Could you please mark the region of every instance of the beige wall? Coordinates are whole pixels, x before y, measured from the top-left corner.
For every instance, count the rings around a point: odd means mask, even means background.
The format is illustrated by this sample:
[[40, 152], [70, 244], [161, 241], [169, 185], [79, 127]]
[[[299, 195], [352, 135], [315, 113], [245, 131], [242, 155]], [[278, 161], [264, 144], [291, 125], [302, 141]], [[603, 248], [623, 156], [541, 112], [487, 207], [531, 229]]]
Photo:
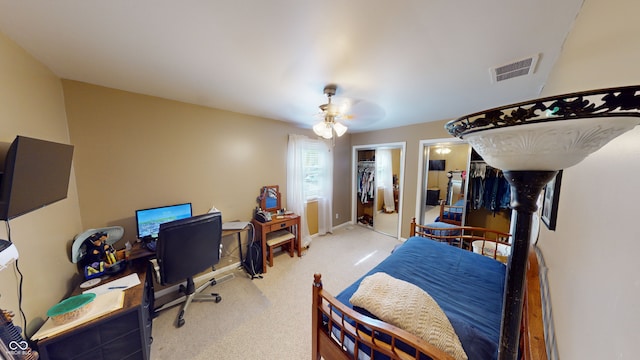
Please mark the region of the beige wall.
[[[23, 305], [28, 321], [28, 335], [32, 334], [42, 323], [47, 309], [68, 295], [74, 282], [80, 281], [77, 269], [70, 261], [69, 249], [74, 236], [86, 229], [114, 225], [125, 226], [125, 235], [119, 246], [135, 237], [134, 213], [136, 209], [187, 201], [193, 203], [195, 213], [204, 213], [213, 205], [223, 211], [224, 220], [250, 220], [260, 186], [280, 183], [286, 207], [286, 155], [288, 133], [295, 133], [313, 136], [311, 132], [283, 122], [218, 110], [66, 80], [62, 81], [0, 33], [0, 79], [0, 121], [3, 129], [0, 141], [11, 142], [17, 134], [75, 145], [69, 198], [10, 221], [12, 238], [20, 253], [20, 267], [24, 275]], [[336, 141], [334, 177], [334, 225], [350, 221], [350, 136], [346, 135]], [[0, 308], [18, 312], [17, 281], [12, 270], [0, 272]], [[237, 261], [237, 246], [233, 238], [226, 239], [223, 263]], [[1, 229], [0, 237], [7, 238], [6, 230]]]
[[[71, 140], [79, 148], [75, 156], [82, 217], [84, 228], [117, 225], [125, 227], [125, 235], [122, 242], [135, 239], [136, 233], [134, 214], [136, 209], [188, 202], [193, 204], [194, 214], [204, 213], [214, 205], [223, 213], [223, 221], [251, 219], [260, 187], [269, 184], [279, 184], [283, 203], [286, 208], [286, 159], [288, 134], [295, 133], [313, 136], [311, 132], [284, 122], [214, 109], [72, 81], [63, 80]], [[226, 252], [222, 264], [228, 264], [238, 260], [238, 253]], [[344, 211], [338, 191], [335, 212], [344, 217], [350, 213]], [[345, 139], [339, 139], [334, 149], [337, 153], [347, 146]], [[238, 248], [232, 239], [225, 239], [225, 248]], [[334, 177], [344, 178], [338, 165]]]
[[351, 135], [347, 134], [336, 140], [336, 144], [333, 149], [334, 153], [333, 192], [333, 212], [334, 216], [333, 221], [334, 226], [346, 223], [351, 221], [351, 199], [352, 195], [351, 182], [352, 167], [351, 162]]
[[[636, 249], [640, 240], [635, 224], [638, 220], [640, 197], [640, 188], [637, 184], [640, 176], [640, 126], [617, 138], [579, 164], [563, 171], [556, 231], [552, 232], [542, 226], [539, 243], [547, 262], [560, 359], [626, 359], [637, 358], [640, 351], [640, 309], [640, 281], [637, 281], [640, 268]], [[640, 84], [640, 45], [638, 47], [640, 2], [633, 0], [600, 1], [586, 0], [546, 86], [543, 96], [590, 89]]]
[[[72, 170], [68, 198], [9, 221], [11, 238], [19, 252], [19, 267], [24, 276], [22, 289], [23, 297], [22, 307], [27, 318], [27, 334], [31, 336], [43, 322], [47, 309], [65, 297], [69, 289], [72, 278], [76, 272], [76, 268], [70, 261], [69, 248], [74, 236], [81, 231], [75, 176]], [[0, 142], [12, 142], [17, 134], [62, 143], [70, 143], [65, 115], [62, 87], [58, 78], [14, 43], [0, 33], [0, 108]], [[0, 308], [19, 314], [18, 299], [18, 279], [12, 268], [0, 272]], [[0, 238], [7, 239], [6, 225], [0, 229]], [[23, 326], [22, 320], [17, 316], [14, 320], [18, 326]]]

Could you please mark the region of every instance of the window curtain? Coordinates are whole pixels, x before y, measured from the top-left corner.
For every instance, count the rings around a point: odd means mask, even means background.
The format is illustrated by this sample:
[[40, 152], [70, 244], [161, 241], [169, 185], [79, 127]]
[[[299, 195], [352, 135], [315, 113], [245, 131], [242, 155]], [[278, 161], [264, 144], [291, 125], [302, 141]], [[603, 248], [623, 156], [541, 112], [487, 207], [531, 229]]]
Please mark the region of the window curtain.
[[[311, 196], [318, 201], [318, 227], [319, 234], [325, 234], [331, 232], [332, 226], [333, 164], [333, 153], [324, 141], [310, 139], [305, 136], [290, 134], [288, 142], [287, 165], [287, 203], [289, 210], [301, 216], [301, 241], [303, 248], [311, 244], [306, 211], [306, 202]], [[319, 176], [310, 177], [306, 172], [306, 157], [309, 151], [316, 151], [319, 156], [318, 162], [322, 169]], [[314, 183], [317, 187], [316, 193], [312, 195], [305, 193], [305, 181]]]
[[323, 175], [318, 178], [318, 194], [317, 198], [318, 202], [318, 234], [321, 235], [332, 232], [332, 221], [333, 177], [333, 154], [332, 150], [325, 141], [319, 140], [311, 140], [314, 142], [310, 145], [318, 151], [319, 159], [319, 163], [322, 170], [321, 173]]
[[[395, 212], [395, 205], [393, 193], [393, 184], [392, 161], [392, 153], [390, 149], [380, 149], [376, 151], [376, 162], [377, 176], [376, 178], [378, 189], [383, 191], [384, 208], [382, 209], [386, 212]], [[377, 196], [380, 196], [379, 192]]]

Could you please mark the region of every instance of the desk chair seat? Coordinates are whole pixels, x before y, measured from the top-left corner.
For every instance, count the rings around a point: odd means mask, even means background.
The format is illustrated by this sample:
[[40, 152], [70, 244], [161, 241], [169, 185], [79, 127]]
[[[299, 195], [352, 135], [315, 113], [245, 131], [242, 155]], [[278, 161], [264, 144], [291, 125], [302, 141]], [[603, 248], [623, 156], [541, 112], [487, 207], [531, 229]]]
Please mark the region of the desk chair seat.
[[196, 289], [193, 277], [209, 268], [213, 269], [219, 261], [221, 254], [222, 223], [220, 213], [211, 213], [165, 223], [160, 225], [157, 243], [157, 268], [160, 276], [159, 283], [163, 285], [170, 285], [181, 283], [179, 290], [181, 297], [156, 309], [156, 313], [181, 303], [183, 304], [176, 320], [176, 326], [181, 327], [185, 324], [184, 316], [191, 302], [199, 300], [211, 300], [217, 302], [221, 301], [221, 296], [215, 293], [201, 294], [205, 289], [216, 284], [216, 280], [212, 278]]
[[287, 246], [289, 253], [290, 257], [294, 257], [294, 245], [295, 235], [285, 229], [277, 231], [267, 234], [267, 240], [266, 240], [268, 259], [268, 264], [271, 268], [273, 265], [273, 250], [278, 247], [282, 247]]

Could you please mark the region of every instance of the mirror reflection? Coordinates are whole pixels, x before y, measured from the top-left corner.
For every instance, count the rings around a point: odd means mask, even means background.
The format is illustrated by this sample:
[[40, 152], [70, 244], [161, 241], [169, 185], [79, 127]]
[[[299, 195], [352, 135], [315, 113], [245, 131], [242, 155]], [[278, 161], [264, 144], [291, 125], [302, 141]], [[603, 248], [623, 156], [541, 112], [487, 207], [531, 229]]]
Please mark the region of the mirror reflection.
[[385, 144], [358, 146], [353, 147], [353, 154], [356, 168], [354, 174], [354, 182], [356, 186], [354, 194], [354, 214], [357, 223], [382, 233], [395, 237], [399, 236], [401, 213], [402, 176], [404, 144], [398, 143]]
[[453, 205], [460, 200], [464, 198], [464, 194], [462, 190], [464, 187], [464, 180], [463, 178], [464, 172], [460, 170], [456, 170], [454, 171], [450, 171], [446, 174], [449, 179], [447, 187], [447, 192], [446, 205]]
[[269, 185], [261, 188], [260, 196], [259, 197], [260, 207], [263, 211], [270, 212], [275, 212], [281, 209], [281, 196], [278, 185]]
[[[465, 181], [465, 173], [468, 167], [470, 146], [464, 143], [434, 143], [425, 145], [423, 149], [424, 169], [422, 180], [423, 191], [419, 219], [425, 224], [438, 220], [442, 211], [451, 210], [450, 206], [443, 210], [442, 205], [455, 206], [457, 212], [464, 212], [466, 186]], [[464, 214], [456, 214], [459, 223]]]

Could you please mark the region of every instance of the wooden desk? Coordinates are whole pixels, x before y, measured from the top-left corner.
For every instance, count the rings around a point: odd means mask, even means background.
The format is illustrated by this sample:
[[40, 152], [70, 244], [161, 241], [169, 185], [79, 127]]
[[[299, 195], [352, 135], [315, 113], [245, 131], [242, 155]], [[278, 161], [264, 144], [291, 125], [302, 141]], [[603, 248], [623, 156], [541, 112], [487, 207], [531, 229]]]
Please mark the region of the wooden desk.
[[142, 258], [146, 258], [155, 257], [155, 251], [149, 250], [144, 242], [133, 242], [131, 252], [128, 259], [130, 261]]
[[[148, 268], [149, 262], [142, 259], [130, 263], [128, 267], [124, 272], [113, 277], [114, 279], [135, 273], [139, 275], [141, 284], [125, 290], [125, 294], [123, 308], [117, 310], [55, 335], [36, 341], [41, 359], [138, 359], [148, 360], [150, 356], [151, 335], [153, 308], [153, 277]], [[78, 287], [71, 295], [79, 295], [84, 289]], [[98, 286], [104, 284], [108, 280], [101, 282]]]
[[277, 219], [274, 214], [271, 221], [263, 223], [253, 219], [252, 222], [256, 230], [256, 234], [257, 240], [261, 242], [262, 254], [263, 273], [267, 273], [266, 242], [267, 234], [276, 231], [287, 228], [295, 235], [294, 245], [297, 250], [298, 257], [300, 257], [302, 251], [301, 247], [300, 226], [300, 215], [286, 215], [281, 219]]
[[[156, 254], [155, 251], [149, 250], [143, 242], [133, 242], [131, 252], [129, 256], [129, 261], [134, 260], [142, 258], [146, 258], [155, 257]], [[241, 233], [244, 231], [249, 231], [251, 227], [247, 226], [243, 229], [225, 230], [222, 231], [222, 237], [237, 235], [238, 247], [239, 247], [240, 261], [242, 264], [243, 259], [241, 239]], [[252, 236], [249, 233], [248, 236]]]

